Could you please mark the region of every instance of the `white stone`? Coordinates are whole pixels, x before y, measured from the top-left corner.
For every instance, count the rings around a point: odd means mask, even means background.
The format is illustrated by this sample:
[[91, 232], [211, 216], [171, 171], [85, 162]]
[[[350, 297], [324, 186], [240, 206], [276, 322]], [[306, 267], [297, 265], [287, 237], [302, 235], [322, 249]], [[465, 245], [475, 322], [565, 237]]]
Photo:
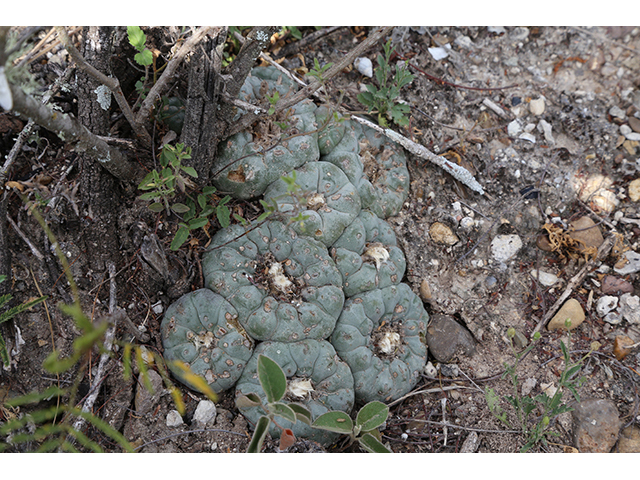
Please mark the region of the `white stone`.
[[613, 117], [616, 117], [621, 119], [625, 119], [627, 116], [625, 112], [619, 107], [618, 106], [614, 106], [612, 107], [611, 107], [608, 113]]
[[430, 53], [435, 60], [440, 60], [446, 58], [449, 54], [449, 52], [451, 49], [449, 42], [442, 47], [434, 47], [428, 48], [429, 53]]
[[520, 124], [518, 120], [513, 120], [513, 121], [509, 123], [507, 128], [508, 134], [509, 136], [514, 137], [518, 135], [522, 130], [522, 126]]
[[606, 295], [599, 298], [596, 305], [596, 310], [601, 317], [603, 317], [614, 310], [618, 304], [618, 297]]
[[217, 414], [217, 410], [215, 405], [212, 401], [208, 400], [203, 400], [199, 402], [199, 403], [195, 411], [193, 418], [194, 421], [202, 426], [209, 424], [213, 424], [215, 420]]
[[182, 417], [177, 410], [172, 410], [168, 412], [166, 419], [166, 425], [169, 427], [176, 427], [182, 425], [184, 422]]
[[632, 324], [636, 324], [640, 323], [640, 298], [630, 293], [624, 293], [620, 298], [618, 311], [622, 316], [627, 321]]
[[622, 319], [622, 318], [619, 314], [614, 312], [609, 313], [603, 317], [603, 320], [610, 324], [615, 325], [621, 323]]
[[614, 271], [619, 275], [626, 275], [640, 271], [640, 254], [637, 253], [631, 250], [627, 250], [623, 255], [626, 259], [627, 263], [620, 267], [614, 267]]
[[551, 145], [555, 144], [555, 139], [552, 133], [552, 126], [548, 122], [542, 119], [538, 122], [537, 129], [543, 134], [546, 141]]
[[512, 235], [498, 235], [491, 241], [491, 251], [494, 259], [499, 262], [505, 262], [514, 257], [522, 246], [522, 241], [518, 235]]
[[354, 64], [355, 67], [361, 74], [370, 78], [373, 77], [373, 68], [372, 63], [370, 59], [365, 57], [359, 57], [355, 59]]
[[553, 285], [558, 281], [558, 277], [556, 275], [546, 272], [533, 269], [530, 273], [531, 277], [538, 280], [543, 286], [549, 287]]
[[532, 142], [530, 143], [535, 143], [536, 141], [535, 135], [534, 135], [531, 133], [526, 132], [519, 135], [519, 138], [525, 140]]
[[544, 97], [540, 97], [537, 99], [532, 100], [529, 104], [529, 109], [532, 114], [538, 116], [545, 112], [545, 101]]

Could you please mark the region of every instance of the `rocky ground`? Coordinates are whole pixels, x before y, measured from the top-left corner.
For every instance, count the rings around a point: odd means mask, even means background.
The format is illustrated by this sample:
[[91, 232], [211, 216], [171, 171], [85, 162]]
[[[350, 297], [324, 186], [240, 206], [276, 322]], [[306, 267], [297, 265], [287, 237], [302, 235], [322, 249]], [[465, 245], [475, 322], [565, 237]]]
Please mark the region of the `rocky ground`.
[[[565, 387], [561, 401], [575, 409], [549, 418], [547, 443], [537, 442], [530, 451], [640, 451], [638, 400], [640, 323], [639, 283], [640, 179], [640, 28], [496, 27], [396, 28], [397, 50], [416, 77], [401, 97], [412, 109], [410, 127], [401, 133], [470, 170], [486, 191], [481, 196], [425, 160], [410, 156], [411, 192], [400, 215], [391, 219], [408, 261], [405, 281], [421, 296], [432, 319], [429, 329], [430, 362], [414, 392], [393, 403], [382, 439], [395, 452], [517, 452], [528, 440], [518, 427], [516, 412], [504, 397], [513, 394], [511, 379], [503, 376], [505, 362], [513, 366], [516, 354], [528, 346], [535, 331], [542, 335], [518, 364], [518, 393], [530, 398], [559, 388], [565, 366], [560, 342], [568, 346], [569, 358], [583, 366], [574, 378], [579, 403]], [[214, 412], [200, 396], [183, 389], [188, 415], [176, 418], [172, 401], [155, 372], [151, 377], [156, 393], [151, 395], [134, 380], [124, 380], [116, 364], [107, 378], [107, 393], [100, 399], [103, 416], [144, 452], [237, 452], [247, 450], [250, 428], [236, 410], [231, 393], [223, 394]], [[54, 379], [43, 372], [40, 365], [50, 350], [53, 329], [56, 346], [63, 352], [77, 335], [70, 321], [50, 308], [38, 307], [20, 319], [21, 350], [14, 355], [15, 369], [0, 376], [0, 396], [30, 392], [70, 378]], [[122, 301], [136, 325], [144, 325], [150, 337], [148, 349], [160, 349], [159, 325], [167, 300], [156, 295], [133, 250], [125, 274], [130, 289]], [[292, 69], [339, 59], [367, 29], [343, 28], [287, 56], [282, 65]], [[14, 290], [19, 298], [38, 295], [29, 268], [38, 263], [22, 239], [15, 234], [10, 247], [14, 249]], [[355, 111], [362, 108], [354, 97], [369, 79], [354, 69], [334, 79], [328, 88], [344, 92], [343, 105]], [[484, 390], [494, 389], [510, 427], [490, 412]], [[87, 285], [84, 297], [89, 308], [95, 307], [99, 290], [108, 286]], [[71, 237], [62, 238], [63, 249], [72, 261], [81, 255]], [[120, 226], [135, 236], [135, 215], [145, 216], [140, 209]], [[530, 415], [530, 427], [543, 420], [539, 406]], [[571, 317], [571, 333], [552, 326]], [[294, 451], [313, 451], [317, 446], [301, 441]], [[74, 274], [86, 278], [81, 261], [71, 265]], [[35, 223], [20, 212], [24, 232]], [[62, 186], [72, 199], [73, 182], [67, 180]], [[108, 450], [118, 448], [93, 432]], [[40, 266], [41, 280], [54, 275]], [[65, 169], [46, 172], [57, 180]], [[328, 451], [351, 450], [340, 443]]]

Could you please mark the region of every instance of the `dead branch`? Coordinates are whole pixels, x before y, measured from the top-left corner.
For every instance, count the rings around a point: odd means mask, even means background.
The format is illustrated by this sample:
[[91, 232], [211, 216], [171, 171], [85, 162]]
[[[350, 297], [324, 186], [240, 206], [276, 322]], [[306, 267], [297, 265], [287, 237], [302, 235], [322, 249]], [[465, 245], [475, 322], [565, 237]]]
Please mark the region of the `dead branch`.
[[117, 149], [111, 147], [81, 124], [75, 116], [58, 112], [51, 109], [24, 93], [20, 87], [9, 85], [13, 99], [13, 110], [25, 117], [33, 119], [35, 123], [57, 134], [78, 152], [82, 152], [89, 158], [98, 162], [117, 178], [125, 182], [137, 183], [139, 168], [133, 163], [128, 161], [126, 157]]
[[151, 89], [142, 104], [134, 119], [137, 124], [142, 125], [146, 123], [151, 115], [155, 102], [160, 99], [163, 92], [167, 90], [170, 81], [174, 79], [177, 70], [180, 64], [189, 53], [193, 52], [197, 44], [206, 36], [210, 34], [213, 36], [217, 35], [222, 27], [202, 27], [195, 31], [184, 43], [178, 50], [168, 63], [164, 71], [158, 80]]

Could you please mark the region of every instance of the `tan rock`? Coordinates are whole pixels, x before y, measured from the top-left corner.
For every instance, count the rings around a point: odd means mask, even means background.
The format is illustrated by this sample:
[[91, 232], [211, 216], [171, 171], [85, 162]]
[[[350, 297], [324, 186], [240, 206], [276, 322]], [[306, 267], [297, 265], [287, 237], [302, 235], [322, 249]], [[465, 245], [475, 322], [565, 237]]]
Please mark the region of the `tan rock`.
[[633, 202], [636, 202], [640, 200], [640, 178], [639, 178], [630, 182], [628, 186], [628, 194], [630, 198]]
[[585, 319], [585, 314], [583, 308], [577, 300], [573, 299], [570, 299], [566, 302], [565, 302], [556, 315], [548, 322], [547, 329], [550, 331], [561, 329], [566, 329], [565, 322], [568, 318], [571, 322], [569, 330], [573, 330], [579, 326]]
[[570, 232], [569, 236], [575, 240], [581, 241], [582, 245], [579, 250], [583, 253], [588, 249], [594, 248], [597, 250], [604, 241], [600, 228], [594, 223], [592, 219], [587, 216], [583, 216], [574, 221], [569, 224], [573, 227], [574, 231]]
[[429, 230], [429, 234], [434, 242], [437, 243], [451, 246], [455, 244], [459, 241], [458, 237], [454, 234], [450, 227], [440, 222], [434, 222], [431, 226]]
[[618, 452], [623, 453], [640, 453], [640, 429], [634, 425], [625, 428], [621, 433], [618, 443]]
[[421, 283], [419, 291], [420, 293], [421, 298], [424, 302], [431, 303], [433, 299], [433, 296], [428, 282], [427, 279], [423, 279]]

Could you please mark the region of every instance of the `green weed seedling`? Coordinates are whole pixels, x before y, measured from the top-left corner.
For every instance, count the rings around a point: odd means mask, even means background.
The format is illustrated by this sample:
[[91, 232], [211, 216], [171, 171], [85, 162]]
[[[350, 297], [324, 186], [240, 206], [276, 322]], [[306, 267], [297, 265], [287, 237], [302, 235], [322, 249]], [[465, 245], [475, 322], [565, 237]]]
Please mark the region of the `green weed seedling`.
[[[254, 393], [239, 396], [236, 401], [239, 407], [260, 406], [265, 411], [265, 415], [261, 416], [256, 425], [254, 433], [248, 449], [248, 453], [259, 453], [272, 421], [278, 427], [276, 417], [281, 417], [293, 423], [299, 420], [315, 428], [332, 432], [348, 435], [353, 443], [357, 441], [365, 452], [381, 453], [390, 451], [380, 442], [380, 434], [377, 429], [386, 421], [389, 411], [388, 407], [382, 403], [376, 401], [367, 403], [357, 414], [355, 424], [347, 413], [340, 411], [331, 411], [319, 416], [312, 424], [311, 413], [304, 407], [295, 403], [286, 404], [281, 401], [287, 391], [287, 380], [282, 368], [275, 362], [265, 355], [259, 355], [257, 369], [259, 381], [265, 393], [267, 401], [266, 406], [262, 403], [260, 397]], [[295, 442], [295, 438], [291, 429], [283, 429], [280, 440], [280, 450], [284, 450]]]
[[217, 206], [212, 204], [216, 188], [212, 186], [204, 187], [195, 199], [188, 197], [185, 203], [176, 202], [170, 203], [177, 193], [186, 193], [188, 187], [194, 186], [189, 177], [197, 178], [198, 174], [193, 167], [182, 165], [183, 160], [191, 158], [191, 148], [180, 144], [173, 146], [165, 143], [160, 156], [161, 169], [152, 169], [139, 185], [139, 189], [145, 191], [139, 198], [150, 202], [149, 207], [152, 211], [157, 212], [164, 210], [169, 214], [173, 212], [177, 215], [182, 215], [182, 220], [171, 244], [171, 250], [177, 250], [185, 243], [191, 232], [207, 225], [209, 216], [215, 212], [220, 225], [224, 228], [230, 224], [230, 211], [227, 204], [232, 198], [228, 195], [218, 201]]
[[[139, 26], [128, 26], [127, 29], [129, 43], [139, 52], [134, 55], [134, 61], [145, 68], [146, 72], [148, 68], [153, 62], [153, 55], [151, 51], [146, 48], [146, 36]], [[147, 77], [146, 75], [142, 78], [135, 85], [136, 90], [141, 97], [144, 97], [149, 89], [145, 86]]]
[[409, 72], [407, 68], [396, 68], [395, 74], [391, 78], [391, 68], [389, 64], [394, 49], [391, 45], [391, 39], [384, 45], [384, 55], [378, 54], [377, 60], [378, 66], [374, 71], [378, 86], [371, 84], [366, 85], [367, 91], [360, 93], [357, 97], [360, 102], [368, 108], [368, 112], [377, 111], [379, 125], [386, 128], [389, 120], [398, 125], [404, 127], [408, 126], [408, 119], [405, 115], [409, 113], [410, 109], [407, 105], [397, 102], [401, 89], [405, 86], [412, 82], [415, 77]]
[[[541, 336], [537, 331], [532, 338], [532, 342], [521, 352], [516, 352], [513, 342], [516, 329], [510, 328], [507, 333], [516, 361], [511, 365], [505, 362], [502, 379], [509, 377], [514, 395], [508, 395], [503, 398], [513, 407], [516, 414], [518, 426], [527, 437], [527, 441], [520, 451], [524, 453], [540, 442], [546, 446], [546, 435], [558, 436], [558, 432], [548, 431], [551, 420], [563, 413], [569, 412], [573, 409], [562, 401], [563, 392], [568, 390], [577, 401], [581, 401], [577, 390], [583, 383], [585, 379], [577, 376], [584, 362], [591, 354], [601, 346], [598, 342], [593, 342], [590, 351], [577, 361], [572, 361], [568, 347], [561, 340], [560, 344], [564, 363], [564, 368], [558, 381], [558, 388], [551, 397], [544, 392], [533, 397], [529, 395], [523, 396], [521, 392], [517, 370], [520, 361], [534, 346]], [[502, 409], [500, 396], [493, 389], [486, 387], [485, 392], [485, 398], [492, 414], [509, 428], [513, 428], [507, 417], [507, 413]], [[531, 427], [529, 419], [534, 411], [536, 414]], [[565, 323], [568, 331], [571, 324], [569, 319]]]
[[[292, 403], [286, 404], [281, 401], [286, 392], [287, 386], [286, 376], [280, 366], [268, 357], [260, 355], [258, 359], [257, 372], [260, 383], [266, 396], [267, 403], [265, 406], [257, 394], [241, 395], [236, 401], [239, 407], [246, 406], [261, 406], [265, 413], [257, 422], [253, 436], [247, 451], [251, 453], [259, 453], [272, 421], [277, 427], [276, 417], [279, 416], [293, 423], [299, 420], [311, 426], [311, 413], [305, 408], [298, 404]], [[280, 449], [283, 450], [291, 444], [293, 433], [290, 429], [283, 429], [280, 442]]]
[[381, 436], [378, 428], [386, 422], [389, 412], [388, 406], [378, 401], [372, 401], [363, 406], [358, 412], [356, 416], [355, 424], [349, 415], [344, 412], [338, 411], [327, 412], [319, 417], [313, 422], [312, 426], [317, 428], [350, 436], [350, 443], [357, 441], [362, 449], [371, 453], [392, 453], [381, 441]]

